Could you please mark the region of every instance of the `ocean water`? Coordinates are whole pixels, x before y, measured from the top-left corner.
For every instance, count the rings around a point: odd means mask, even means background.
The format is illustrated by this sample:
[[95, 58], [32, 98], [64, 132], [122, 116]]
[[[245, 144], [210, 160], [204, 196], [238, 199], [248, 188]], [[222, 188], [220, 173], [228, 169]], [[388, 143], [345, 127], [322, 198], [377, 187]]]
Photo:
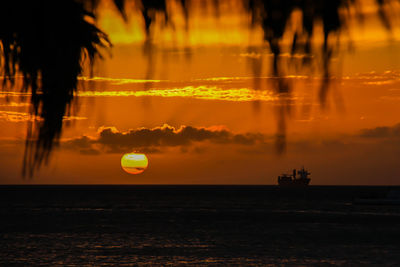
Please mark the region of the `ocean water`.
[[0, 266], [64, 265], [69, 266], [116, 265], [120, 266], [161, 265], [210, 265], [214, 266], [223, 265], [273, 266], [278, 265], [301, 266], [383, 266], [400, 266], [400, 206], [357, 205], [352, 202], [357, 197], [384, 197], [389, 190], [400, 190], [393, 187], [353, 187], [313, 186], [303, 190], [283, 190], [273, 186], [1, 186], [0, 191]]

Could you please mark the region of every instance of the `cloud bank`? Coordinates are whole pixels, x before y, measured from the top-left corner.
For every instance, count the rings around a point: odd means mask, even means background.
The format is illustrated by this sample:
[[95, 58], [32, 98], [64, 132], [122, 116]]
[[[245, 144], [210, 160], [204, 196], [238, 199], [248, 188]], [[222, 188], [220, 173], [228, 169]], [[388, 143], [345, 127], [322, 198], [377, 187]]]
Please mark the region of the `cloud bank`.
[[[161, 127], [132, 129], [127, 131], [119, 131], [114, 127], [100, 127], [95, 137], [82, 136], [78, 138], [66, 140], [62, 143], [64, 148], [76, 150], [83, 154], [92, 155], [103, 153], [120, 153], [133, 151], [137, 151], [145, 153], [158, 153], [164, 151], [168, 148], [177, 147], [183, 152], [188, 151], [192, 148], [194, 152], [200, 153], [205, 150], [197, 145], [209, 144], [237, 146], [237, 151], [245, 153], [264, 153], [273, 151], [274, 136], [271, 136], [260, 133], [234, 133], [228, 129], [222, 126], [204, 127], [182, 126], [178, 128], [165, 124]], [[358, 132], [351, 135], [342, 135], [332, 139], [326, 139], [317, 141], [312, 138], [305, 140], [290, 140], [289, 149], [293, 152], [297, 151], [320, 150], [328, 151], [349, 149], [366, 145], [365, 140], [370, 140], [374, 144], [380, 146], [384, 144], [392, 146], [400, 141], [400, 123], [392, 126], [385, 126], [363, 129]]]
[[366, 138], [399, 138], [400, 136], [400, 123], [392, 126], [385, 126], [361, 130], [360, 136]]
[[236, 134], [221, 126], [205, 127], [182, 126], [178, 128], [165, 124], [163, 126], [152, 128], [143, 128], [133, 129], [125, 132], [119, 131], [114, 127], [103, 127], [99, 128], [97, 137], [93, 138], [85, 136], [78, 138], [68, 140], [64, 142], [64, 147], [74, 149], [78, 149], [81, 153], [88, 154], [96, 154], [103, 150], [110, 153], [115, 152], [131, 151], [135, 150], [149, 153], [154, 152], [159, 152], [161, 148], [172, 147], [186, 147], [196, 143], [205, 142], [216, 144], [233, 144], [247, 146], [264, 143], [266, 138], [263, 134], [257, 133]]

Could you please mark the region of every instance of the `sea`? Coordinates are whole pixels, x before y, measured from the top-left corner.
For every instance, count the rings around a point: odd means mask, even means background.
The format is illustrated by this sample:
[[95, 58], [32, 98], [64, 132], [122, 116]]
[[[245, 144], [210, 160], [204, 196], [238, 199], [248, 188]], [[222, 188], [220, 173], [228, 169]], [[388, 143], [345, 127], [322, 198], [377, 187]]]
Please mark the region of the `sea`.
[[386, 186], [311, 186], [301, 189], [283, 189], [276, 186], [191, 186], [181, 185], [139, 186], [131, 185], [41, 186], [0, 186], [0, 266], [181, 266], [400, 266], [400, 205], [362, 205], [355, 202], [356, 198], [384, 198], [389, 191], [400, 190], [400, 187]]

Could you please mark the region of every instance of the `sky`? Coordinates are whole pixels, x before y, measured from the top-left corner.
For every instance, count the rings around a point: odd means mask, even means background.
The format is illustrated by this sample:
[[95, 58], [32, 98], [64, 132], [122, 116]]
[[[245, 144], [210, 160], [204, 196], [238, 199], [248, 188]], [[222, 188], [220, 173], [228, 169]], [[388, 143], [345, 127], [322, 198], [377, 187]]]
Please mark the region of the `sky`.
[[[331, 62], [331, 77], [325, 100], [321, 102], [320, 87], [324, 80], [321, 71], [321, 59], [317, 52], [309, 67], [301, 66], [302, 54], [292, 56], [284, 50], [280, 58], [285, 68], [284, 79], [292, 90], [283, 96], [273, 89], [276, 80], [271, 74], [272, 55], [262, 38], [262, 30], [258, 27], [251, 30], [243, 25], [248, 19], [241, 9], [227, 4], [222, 5], [219, 18], [195, 8], [189, 24], [189, 31], [185, 31], [183, 20], [178, 7], [171, 7], [176, 13], [173, 26], [154, 25], [151, 44], [145, 42], [143, 23], [138, 14], [132, 11], [126, 22], [111, 4], [105, 1], [100, 4], [97, 23], [110, 37], [114, 47], [103, 51], [103, 60], [97, 62], [92, 77], [88, 70], [80, 78], [80, 86], [69, 115], [65, 117], [63, 133], [58, 146], [47, 163], [31, 177], [22, 177], [21, 172], [27, 126], [36, 120], [29, 113], [29, 94], [5, 88], [0, 94], [0, 184], [277, 184], [277, 175], [304, 166], [311, 172], [311, 185], [398, 185], [400, 176], [400, 118], [400, 32], [400, 28], [396, 26], [397, 17], [393, 17], [393, 28], [389, 31], [385, 29], [375, 12], [376, 8], [371, 1], [364, 1], [364, 23], [351, 19], [347, 30], [342, 32]], [[121, 156], [134, 151], [146, 154], [150, 165], [143, 173], [136, 175], [125, 173], [121, 167]], [[318, 32], [321, 26], [316, 24], [315, 51], [320, 47], [322, 39]], [[277, 138], [283, 131], [286, 136], [284, 148], [278, 147]], [[394, 11], [400, 7], [393, 3]], [[288, 42], [285, 35], [281, 43]]]

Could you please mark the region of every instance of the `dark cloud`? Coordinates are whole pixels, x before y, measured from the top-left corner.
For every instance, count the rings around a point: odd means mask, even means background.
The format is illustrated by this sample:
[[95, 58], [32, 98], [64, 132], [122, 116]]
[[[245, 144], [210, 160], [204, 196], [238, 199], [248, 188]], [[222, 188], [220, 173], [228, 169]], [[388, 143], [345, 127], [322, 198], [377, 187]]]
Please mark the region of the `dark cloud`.
[[161, 127], [133, 129], [122, 133], [113, 127], [103, 127], [99, 129], [97, 138], [93, 139], [85, 136], [70, 140], [64, 142], [64, 147], [71, 149], [78, 150], [86, 154], [96, 154], [97, 148], [101, 148], [107, 153], [120, 153], [135, 150], [145, 153], [157, 153], [161, 152], [160, 148], [165, 147], [181, 147], [181, 150], [187, 150], [190, 145], [201, 142], [208, 142], [216, 144], [234, 144], [248, 146], [263, 143], [265, 139], [264, 135], [257, 133], [235, 134], [225, 128], [219, 127], [213, 127], [207, 128], [201, 127], [183, 126], [177, 128], [167, 125]]
[[153, 147], [164, 147], [187, 146], [195, 142], [203, 142], [207, 141], [212, 143], [221, 144], [232, 144], [251, 145], [264, 140], [264, 136], [260, 134], [234, 134], [226, 129], [215, 127], [208, 128], [187, 126], [183, 126], [178, 129], [168, 125], [163, 126], [150, 129], [146, 128], [141, 128], [124, 132], [115, 131], [115, 128], [103, 128], [99, 133], [98, 143], [106, 146], [125, 149], [130, 148]]
[[[98, 131], [98, 136], [94, 138], [84, 136], [63, 142], [63, 147], [72, 150], [78, 151], [82, 154], [91, 155], [96, 155], [100, 153], [124, 153], [131, 151], [136, 151], [149, 154], [154, 153], [160, 153], [170, 147], [178, 147], [182, 153], [194, 152], [195, 153], [203, 153], [206, 149], [205, 143], [229, 145], [239, 145], [235, 148], [238, 152], [251, 154], [260, 153], [272, 153], [273, 149], [273, 137], [258, 133], [252, 133], [236, 134], [225, 128], [221, 127], [202, 127], [182, 126], [179, 128], [167, 125], [161, 127], [133, 129], [125, 132], [119, 131], [114, 127], [101, 127]], [[381, 144], [400, 145], [400, 123], [393, 126], [385, 126], [361, 130], [359, 133], [352, 135], [344, 135], [333, 139], [313, 140], [307, 140], [299, 139], [290, 141], [290, 151], [303, 153], [304, 151], [315, 150], [343, 151], [366, 145], [362, 140], [364, 139], [377, 140], [372, 143]]]
[[83, 149], [79, 150], [80, 153], [86, 155], [98, 155], [102, 153], [98, 150], [93, 148], [86, 148], [88, 149]]
[[361, 130], [360, 135], [361, 137], [368, 138], [396, 138], [400, 137], [400, 124], [397, 124], [393, 126], [386, 126], [373, 128], [369, 129], [365, 129]]
[[86, 136], [83, 136], [81, 137], [69, 140], [64, 142], [63, 146], [66, 148], [75, 149], [86, 149], [91, 148], [93, 141], [93, 140]]
[[86, 155], [97, 155], [101, 153], [99, 150], [94, 147], [94, 140], [93, 140], [86, 136], [81, 137], [65, 141], [62, 145], [63, 147], [64, 148], [72, 150], [79, 151], [79, 153]]

